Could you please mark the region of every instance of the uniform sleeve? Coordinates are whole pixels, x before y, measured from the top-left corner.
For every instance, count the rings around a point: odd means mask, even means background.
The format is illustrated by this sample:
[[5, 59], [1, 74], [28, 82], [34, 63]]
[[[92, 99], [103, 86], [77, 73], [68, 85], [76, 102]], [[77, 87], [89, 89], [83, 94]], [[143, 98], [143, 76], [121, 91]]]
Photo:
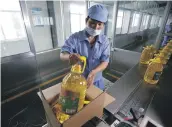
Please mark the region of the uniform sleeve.
[[66, 43], [62, 46], [61, 51], [62, 52], [67, 52], [71, 54], [72, 53], [74, 53], [75, 45], [74, 47], [75, 43], [74, 45], [74, 40], [72, 36], [71, 36], [64, 42]]
[[108, 39], [107, 39], [102, 53], [100, 59], [102, 62], [109, 62], [110, 54], [110, 45]]

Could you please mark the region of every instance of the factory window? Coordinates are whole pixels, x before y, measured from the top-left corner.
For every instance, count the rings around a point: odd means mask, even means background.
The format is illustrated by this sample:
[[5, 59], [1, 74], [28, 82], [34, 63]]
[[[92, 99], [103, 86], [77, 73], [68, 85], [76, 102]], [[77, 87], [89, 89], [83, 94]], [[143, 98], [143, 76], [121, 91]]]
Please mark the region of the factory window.
[[10, 5], [7, 5], [7, 2], [3, 1], [4, 2], [0, 1], [2, 2], [0, 5], [0, 16], [4, 18], [1, 18], [0, 23], [1, 30], [2, 36], [1, 34], [2, 38], [0, 39], [5, 40], [15, 40], [23, 38], [26, 38], [26, 34], [23, 21], [22, 16], [20, 9], [19, 2], [18, 3], [16, 2], [12, 2], [14, 3], [13, 7], [10, 3]]
[[158, 25], [160, 27], [162, 21], [162, 17], [160, 17]]
[[148, 25], [148, 20], [149, 22], [150, 15], [144, 14], [143, 13], [141, 25], [140, 29], [141, 31], [147, 29]]
[[120, 10], [119, 9], [117, 19], [117, 23], [116, 28], [121, 28], [122, 26], [123, 13], [123, 12], [124, 11]]
[[19, 1], [11, 1], [10, 5], [8, 1], [0, 1], [0, 18], [1, 16], [0, 23], [0, 33], [1, 51], [1, 57], [7, 56], [14, 55], [30, 51], [30, 49], [26, 33], [23, 19], [20, 6]]
[[124, 34], [128, 32], [129, 23], [130, 19], [131, 11], [125, 10], [124, 13], [123, 20], [122, 29], [121, 33]]
[[109, 14], [108, 16], [108, 20], [105, 26], [105, 28], [107, 31], [107, 36], [110, 40], [111, 39], [113, 35], [112, 34], [112, 25], [113, 11], [113, 6], [106, 6], [107, 9]]
[[130, 26], [129, 33], [137, 32], [139, 28], [139, 23], [141, 19], [141, 15], [139, 13], [135, 12], [134, 12], [132, 17], [132, 21]]
[[169, 17], [166, 24], [170, 25], [168, 24], [172, 23], [172, 19], [170, 15]]
[[116, 34], [120, 34], [121, 32], [123, 20], [123, 14], [124, 14], [123, 10], [118, 10], [117, 20], [116, 27]]
[[151, 20], [150, 27], [151, 28], [155, 28], [157, 25], [157, 16], [153, 15]]
[[150, 15], [147, 15], [145, 21], [144, 25], [145, 27], [146, 30], [148, 28], [149, 18], [150, 20]]
[[26, 38], [26, 35], [23, 22], [22, 19], [21, 12], [19, 11], [7, 11], [9, 10], [2, 11], [1, 9], [0, 14], [0, 16], [4, 18], [1, 18], [1, 32], [3, 33], [2, 36], [3, 36], [2, 39], [7, 41], [10, 40], [15, 40], [19, 39]]
[[158, 15], [156, 18], [156, 27], [158, 27], [159, 21], [160, 19]]
[[160, 27], [162, 21], [162, 17], [159, 18], [158, 26]]
[[140, 24], [139, 23], [140, 14], [135, 13], [133, 17], [132, 26], [132, 27], [136, 27]]
[[71, 28], [71, 33], [74, 33], [84, 29], [85, 27], [85, 20], [86, 16], [85, 12], [86, 14], [86, 10], [85, 6], [78, 5], [74, 4], [71, 4], [70, 7], [70, 14]]

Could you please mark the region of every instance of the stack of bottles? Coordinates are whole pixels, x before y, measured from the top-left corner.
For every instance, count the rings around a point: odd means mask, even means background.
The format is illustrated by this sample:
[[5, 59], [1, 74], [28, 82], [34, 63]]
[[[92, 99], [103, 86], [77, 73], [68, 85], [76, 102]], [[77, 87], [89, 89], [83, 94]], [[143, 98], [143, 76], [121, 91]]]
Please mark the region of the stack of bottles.
[[167, 63], [172, 53], [172, 41], [169, 42], [169, 43], [160, 50], [159, 50], [157, 54], [153, 54], [153, 58], [149, 59], [147, 63], [148, 65], [146, 71], [144, 75], [144, 81], [150, 84], [157, 84], [165, 66]]
[[170, 58], [170, 57], [172, 54], [172, 41], [168, 41], [170, 42], [166, 44], [168, 45], [164, 46], [160, 51], [159, 49], [159, 53], [154, 56], [161, 58], [160, 59], [162, 60], [163, 64], [163, 65], [167, 65], [166, 64]]
[[149, 63], [149, 60], [153, 58], [155, 53], [156, 53], [156, 49], [151, 45], [149, 46], [144, 47], [144, 48], [141, 55], [139, 65], [140, 76], [143, 77], [144, 77], [144, 75], [146, 71], [147, 67]]

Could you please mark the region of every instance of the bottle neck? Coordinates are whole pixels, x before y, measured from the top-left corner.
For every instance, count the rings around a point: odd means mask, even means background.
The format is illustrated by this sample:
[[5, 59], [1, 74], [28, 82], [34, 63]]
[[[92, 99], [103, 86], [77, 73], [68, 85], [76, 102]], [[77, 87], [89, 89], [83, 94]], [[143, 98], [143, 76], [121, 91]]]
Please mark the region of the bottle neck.
[[71, 72], [79, 74], [81, 74], [81, 65], [77, 64], [76, 64], [72, 66], [71, 71]]

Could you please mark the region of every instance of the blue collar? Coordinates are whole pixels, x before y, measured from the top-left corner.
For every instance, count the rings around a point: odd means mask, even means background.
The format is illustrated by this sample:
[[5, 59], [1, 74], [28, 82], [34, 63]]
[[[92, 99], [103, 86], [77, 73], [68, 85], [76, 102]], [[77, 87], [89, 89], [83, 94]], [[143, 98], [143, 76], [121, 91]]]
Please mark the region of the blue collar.
[[[83, 31], [80, 31], [79, 35], [80, 33], [80, 38], [79, 36], [80, 41], [84, 41], [87, 40], [88, 42], [88, 34], [85, 30], [81, 30]], [[103, 43], [102, 36], [101, 38], [102, 34], [101, 34], [97, 36], [96, 41], [96, 42]]]

